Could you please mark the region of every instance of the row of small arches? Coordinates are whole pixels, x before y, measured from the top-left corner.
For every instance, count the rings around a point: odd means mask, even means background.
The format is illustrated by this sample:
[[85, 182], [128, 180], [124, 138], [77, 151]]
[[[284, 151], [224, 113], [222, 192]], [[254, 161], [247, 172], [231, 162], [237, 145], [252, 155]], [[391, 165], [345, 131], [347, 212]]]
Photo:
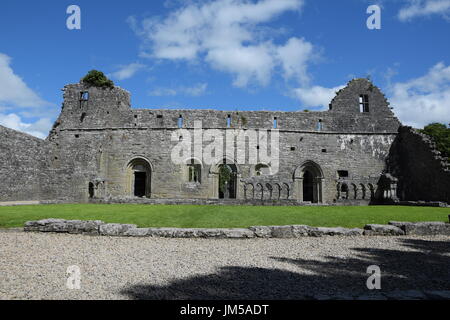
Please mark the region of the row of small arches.
[[244, 184], [244, 198], [247, 200], [286, 200], [290, 199], [291, 195], [291, 187], [286, 183], [281, 184], [277, 183], [272, 184], [270, 183], [258, 183], [255, 185], [251, 183]]
[[346, 199], [361, 200], [369, 200], [375, 198], [375, 188], [373, 184], [358, 184], [350, 183], [352, 184], [342, 183], [338, 183], [337, 192], [337, 199], [346, 200]]

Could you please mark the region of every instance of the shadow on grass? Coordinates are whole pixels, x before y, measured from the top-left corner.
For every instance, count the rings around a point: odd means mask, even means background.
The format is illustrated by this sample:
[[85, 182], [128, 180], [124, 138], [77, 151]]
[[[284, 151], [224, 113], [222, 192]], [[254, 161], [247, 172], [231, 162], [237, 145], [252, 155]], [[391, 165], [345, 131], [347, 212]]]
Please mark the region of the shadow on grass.
[[389, 292], [399, 290], [450, 290], [450, 241], [430, 241], [410, 239], [399, 239], [407, 251], [376, 249], [354, 249], [354, 257], [350, 259], [328, 257], [323, 261], [270, 257], [278, 262], [290, 264], [299, 268], [299, 273], [280, 269], [253, 268], [232, 266], [220, 268], [217, 273], [192, 277], [185, 279], [176, 280], [165, 286], [138, 285], [127, 288], [121, 292], [133, 299], [162, 300], [195, 300], [199, 299], [212, 300], [245, 299], [249, 300], [308, 299], [318, 295], [349, 295], [354, 296], [371, 294], [365, 285], [369, 275], [365, 273], [369, 265], [377, 265], [381, 268], [382, 276], [382, 292]]

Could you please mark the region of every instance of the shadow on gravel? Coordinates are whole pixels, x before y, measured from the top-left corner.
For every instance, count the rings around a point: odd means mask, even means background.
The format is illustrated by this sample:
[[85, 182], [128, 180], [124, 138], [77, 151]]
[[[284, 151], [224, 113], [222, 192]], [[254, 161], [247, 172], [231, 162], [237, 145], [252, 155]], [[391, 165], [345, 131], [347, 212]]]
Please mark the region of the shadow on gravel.
[[264, 299], [269, 300], [288, 299], [310, 299], [319, 295], [346, 296], [371, 295], [366, 286], [366, 282], [369, 275], [365, 272], [370, 265], [378, 265], [381, 269], [382, 275], [381, 282], [382, 288], [381, 292], [390, 292], [398, 290], [450, 290], [450, 241], [429, 241], [409, 239], [398, 239], [407, 251], [376, 249], [368, 249], [354, 248], [354, 256], [350, 259], [335, 257], [328, 257], [323, 261], [270, 257], [280, 263], [280, 268], [285, 264], [293, 265], [299, 268], [299, 273], [280, 269], [274, 269], [239, 267], [221, 267], [217, 273], [192, 277], [187, 279], [175, 280], [166, 286], [139, 285], [126, 288], [122, 293], [133, 299], [164, 300], [175, 300], [182, 299], [191, 300], [204, 299], [208, 300], [247, 299], [253, 300]]

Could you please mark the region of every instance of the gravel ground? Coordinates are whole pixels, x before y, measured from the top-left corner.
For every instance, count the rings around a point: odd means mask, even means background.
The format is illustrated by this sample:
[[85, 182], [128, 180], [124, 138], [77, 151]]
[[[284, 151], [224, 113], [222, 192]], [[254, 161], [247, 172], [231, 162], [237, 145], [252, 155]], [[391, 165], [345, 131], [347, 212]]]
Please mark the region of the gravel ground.
[[[13, 232], [0, 232], [0, 299], [298, 299], [319, 298], [323, 295], [350, 297], [373, 294], [366, 287], [368, 266], [377, 265], [382, 269], [381, 294], [400, 290], [450, 290], [450, 236], [422, 237], [338, 237], [282, 239], [216, 240], [188, 239], [127, 238], [96, 237], [76, 235]], [[81, 271], [81, 290], [71, 290], [67, 288], [67, 267], [77, 265]]]

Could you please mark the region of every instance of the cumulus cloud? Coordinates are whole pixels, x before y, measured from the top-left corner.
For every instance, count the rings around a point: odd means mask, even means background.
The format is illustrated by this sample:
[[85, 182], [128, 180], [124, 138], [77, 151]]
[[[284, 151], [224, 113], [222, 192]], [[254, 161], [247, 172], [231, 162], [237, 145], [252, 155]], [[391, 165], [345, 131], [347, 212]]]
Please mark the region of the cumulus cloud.
[[109, 76], [115, 78], [119, 80], [125, 80], [131, 78], [139, 71], [146, 67], [145, 66], [144, 64], [136, 63], [130, 63], [132, 64], [124, 65], [120, 66], [119, 70], [116, 71], [108, 75]]
[[52, 121], [47, 118], [42, 118], [36, 121], [31, 123], [27, 123], [22, 120], [20, 116], [14, 113], [8, 114], [0, 114], [0, 125], [19, 131], [21, 131], [39, 138], [44, 139], [46, 138], [52, 126]]
[[303, 106], [314, 107], [320, 107], [324, 110], [328, 109], [329, 105], [331, 101], [335, 96], [337, 92], [346, 86], [340, 86], [332, 88], [327, 88], [320, 86], [314, 86], [307, 88], [300, 88], [294, 89], [294, 94], [301, 102]]
[[450, 0], [408, 0], [408, 5], [407, 5], [399, 10], [398, 17], [401, 21], [408, 21], [418, 17], [422, 17], [434, 15], [442, 15], [447, 18], [450, 13]]
[[[16, 130], [24, 132], [43, 139], [47, 136], [49, 131], [52, 126], [52, 122], [48, 117], [49, 112], [46, 110], [47, 117], [38, 118], [43, 114], [42, 108], [52, 106], [51, 104], [40, 97], [40, 96], [27, 86], [23, 79], [14, 72], [11, 66], [12, 59], [5, 54], [0, 53], [0, 125]], [[26, 122], [22, 119], [20, 115], [29, 115], [33, 120]]]
[[10, 65], [11, 63], [11, 58], [3, 53], [0, 53], [0, 103], [21, 107], [37, 107], [49, 105], [49, 103], [40, 98], [33, 90], [29, 88], [23, 80], [17, 75], [14, 72]]
[[[435, 65], [423, 76], [402, 82], [389, 82], [386, 90], [386, 94], [396, 115], [404, 125], [409, 125], [417, 128], [421, 128], [430, 123], [437, 122], [446, 124], [450, 124], [450, 67], [441, 62]], [[333, 88], [329, 88], [318, 86], [313, 87], [293, 89], [293, 93], [301, 102], [303, 106], [314, 107], [321, 107], [326, 110], [330, 102], [335, 96], [336, 92], [345, 87], [341, 86]], [[391, 73], [396, 74], [392, 69]]]
[[128, 21], [130, 25], [144, 40], [141, 56], [145, 57], [168, 60], [193, 62], [199, 60], [207, 63], [213, 68], [230, 74], [234, 76], [233, 85], [239, 87], [245, 87], [252, 83], [267, 85], [270, 81], [274, 71], [279, 71], [287, 79], [294, 79], [304, 83], [308, 81], [307, 70], [307, 64], [314, 56], [314, 48], [312, 44], [300, 38], [291, 38], [284, 45], [274, 43], [270, 29], [264, 28], [264, 24], [274, 19], [285, 12], [299, 11], [303, 5], [303, 0], [263, 0], [255, 2], [243, 0], [217, 0], [210, 2], [191, 2], [163, 18], [151, 18], [138, 22], [136, 18], [130, 17]]
[[450, 67], [441, 62], [432, 67], [425, 75], [405, 82], [400, 82], [392, 84], [388, 90], [391, 104], [394, 108], [395, 113], [403, 123], [418, 128], [420, 128], [432, 122], [438, 122], [447, 124], [450, 123]]
[[152, 96], [174, 96], [178, 95], [199, 96], [203, 95], [206, 91], [208, 86], [207, 83], [200, 83], [196, 85], [191, 87], [178, 87], [174, 89], [172, 88], [156, 88], [150, 92], [151, 97]]

